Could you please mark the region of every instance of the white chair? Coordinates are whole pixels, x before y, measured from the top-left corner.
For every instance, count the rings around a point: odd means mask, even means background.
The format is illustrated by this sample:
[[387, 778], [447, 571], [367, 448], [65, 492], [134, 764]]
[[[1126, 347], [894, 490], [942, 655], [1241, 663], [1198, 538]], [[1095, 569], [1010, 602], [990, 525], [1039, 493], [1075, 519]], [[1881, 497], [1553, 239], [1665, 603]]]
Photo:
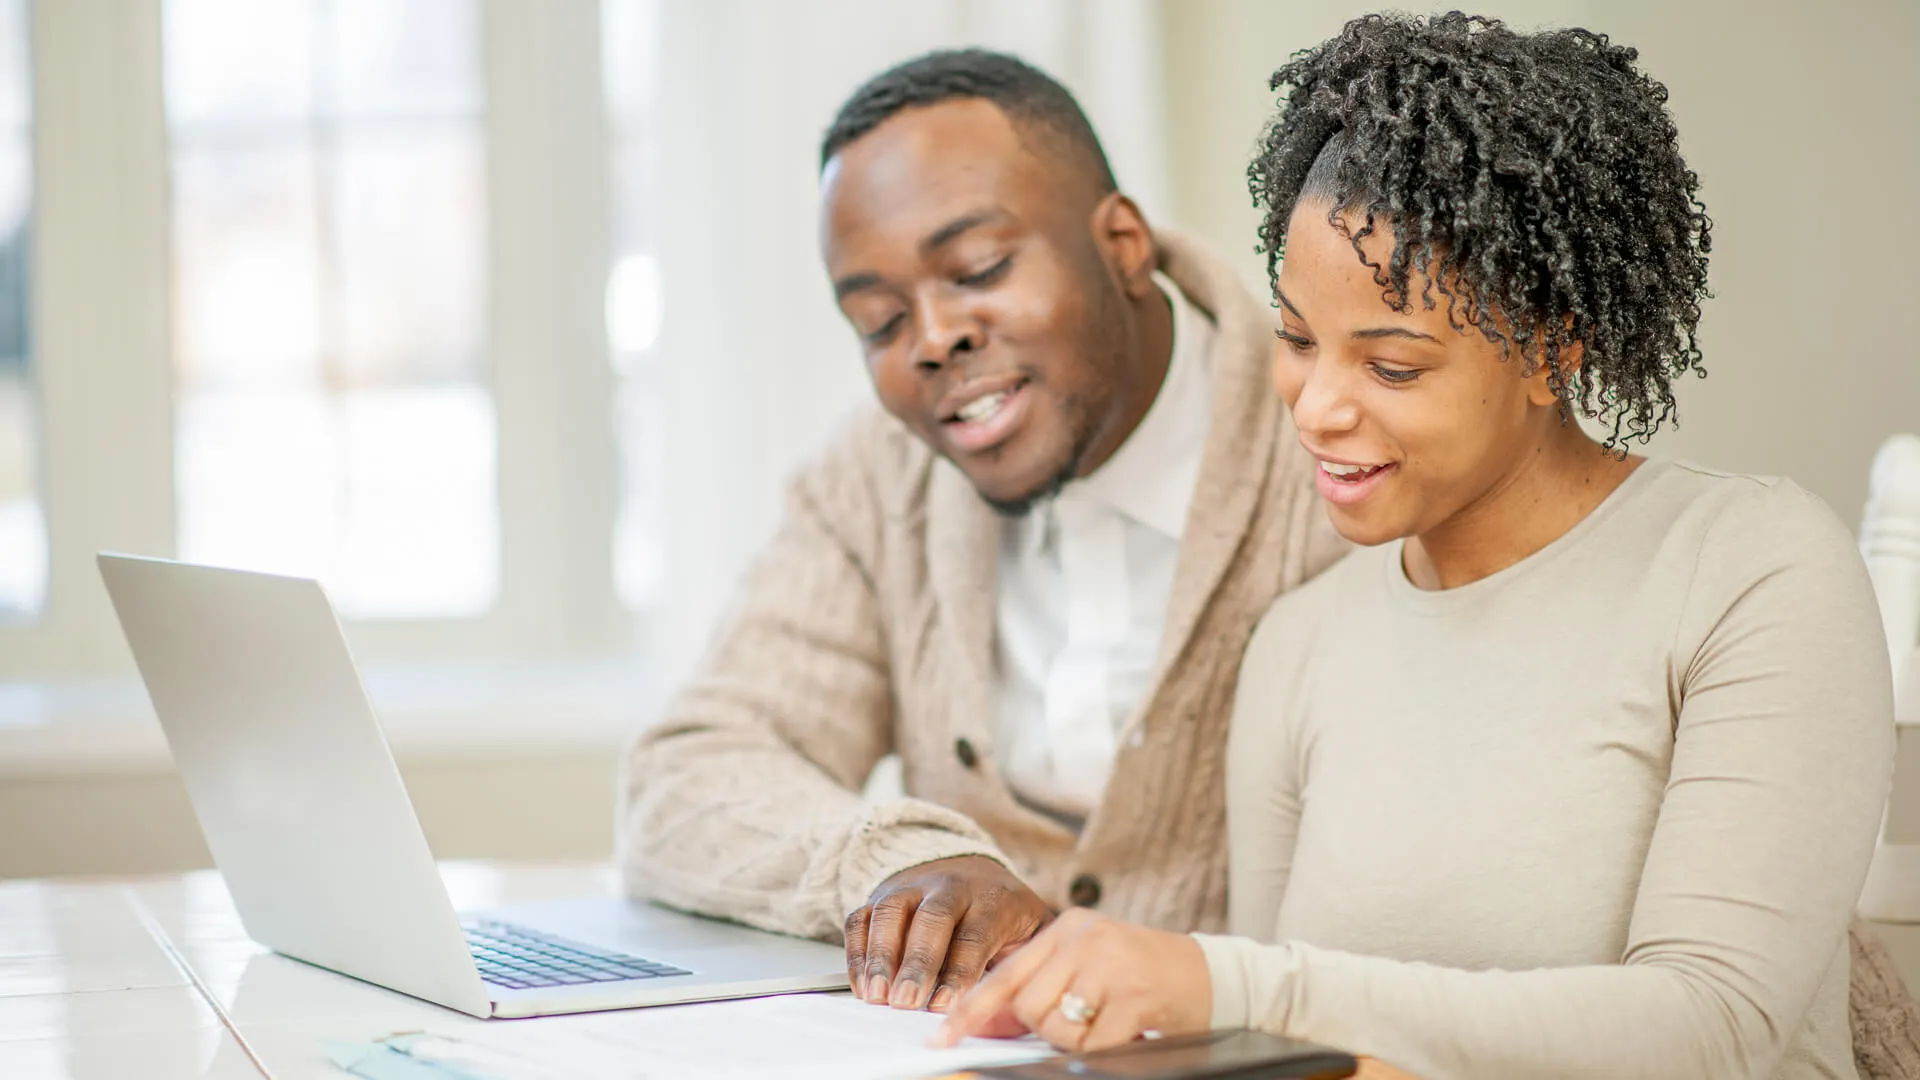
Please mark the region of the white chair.
[[1887, 440], [1875, 458], [1859, 540], [1883, 618], [1895, 680], [1896, 747], [1894, 780], [1879, 844], [1859, 905], [1859, 915], [1880, 922], [1920, 922], [1920, 493], [1920, 436], [1900, 435]]

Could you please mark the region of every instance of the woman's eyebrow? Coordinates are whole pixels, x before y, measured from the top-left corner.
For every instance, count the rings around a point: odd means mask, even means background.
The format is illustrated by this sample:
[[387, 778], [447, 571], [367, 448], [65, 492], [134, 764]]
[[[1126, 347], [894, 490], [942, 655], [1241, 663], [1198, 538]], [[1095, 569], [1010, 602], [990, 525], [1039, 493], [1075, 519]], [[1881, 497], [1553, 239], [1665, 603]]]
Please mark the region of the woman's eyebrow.
[[[1436, 336], [1400, 327], [1377, 327], [1357, 330], [1351, 333], [1351, 338], [1364, 340], [1386, 338], [1402, 338], [1442, 344]], [[1306, 319], [1286, 294], [1276, 286], [1275, 297], [1278, 303], [1297, 318]]]
[[1349, 335], [1355, 339], [1404, 338], [1432, 342], [1439, 345], [1439, 339], [1429, 334], [1398, 327], [1379, 327], [1356, 330]]

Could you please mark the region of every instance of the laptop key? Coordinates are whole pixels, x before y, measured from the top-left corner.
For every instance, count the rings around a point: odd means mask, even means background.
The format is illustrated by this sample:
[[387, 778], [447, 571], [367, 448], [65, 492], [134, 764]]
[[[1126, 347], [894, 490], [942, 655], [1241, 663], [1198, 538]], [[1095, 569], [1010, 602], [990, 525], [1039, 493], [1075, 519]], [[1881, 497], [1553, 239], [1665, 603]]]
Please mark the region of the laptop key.
[[483, 980], [514, 989], [646, 979], [687, 974], [687, 970], [625, 954], [550, 937], [520, 928], [496, 923], [477, 923], [464, 926], [470, 947]]

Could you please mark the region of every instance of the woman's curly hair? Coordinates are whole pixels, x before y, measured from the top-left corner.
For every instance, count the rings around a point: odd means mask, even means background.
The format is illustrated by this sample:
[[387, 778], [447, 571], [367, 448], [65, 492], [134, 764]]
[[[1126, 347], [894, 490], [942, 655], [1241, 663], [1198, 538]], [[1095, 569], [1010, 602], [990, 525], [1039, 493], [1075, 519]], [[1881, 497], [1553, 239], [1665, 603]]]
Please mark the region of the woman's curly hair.
[[[1293, 57], [1270, 79], [1271, 90], [1288, 89], [1247, 173], [1256, 205], [1266, 210], [1258, 235], [1274, 281], [1296, 203], [1325, 198], [1333, 225], [1365, 217], [1350, 239], [1395, 309], [1408, 310], [1411, 273], [1427, 277], [1422, 300], [1431, 309], [1435, 289], [1447, 298], [1449, 319], [1477, 327], [1494, 343], [1511, 343], [1532, 366], [1544, 362], [1563, 405], [1612, 423], [1609, 449], [1648, 438], [1675, 414], [1672, 380], [1688, 371], [1705, 374], [1696, 334], [1706, 287], [1711, 224], [1697, 195], [1698, 179], [1681, 157], [1664, 86], [1635, 68], [1636, 51], [1581, 28], [1517, 34], [1498, 21], [1454, 12], [1431, 18], [1374, 14], [1349, 22], [1337, 37]], [[1361, 243], [1378, 225], [1393, 229], [1396, 244], [1384, 266], [1367, 259]], [[1561, 360], [1576, 342], [1584, 352], [1572, 374]]]

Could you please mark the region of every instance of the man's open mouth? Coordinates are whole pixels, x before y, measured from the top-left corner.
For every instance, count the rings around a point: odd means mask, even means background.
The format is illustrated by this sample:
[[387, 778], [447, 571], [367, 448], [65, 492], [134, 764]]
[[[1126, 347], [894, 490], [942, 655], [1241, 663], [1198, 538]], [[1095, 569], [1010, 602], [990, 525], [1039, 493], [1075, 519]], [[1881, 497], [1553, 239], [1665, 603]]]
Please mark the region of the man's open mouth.
[[1002, 381], [990, 387], [982, 387], [979, 393], [964, 398], [940, 418], [948, 438], [960, 451], [975, 452], [991, 448], [1010, 437], [1026, 410], [1028, 381], [1022, 377], [1010, 383]]

